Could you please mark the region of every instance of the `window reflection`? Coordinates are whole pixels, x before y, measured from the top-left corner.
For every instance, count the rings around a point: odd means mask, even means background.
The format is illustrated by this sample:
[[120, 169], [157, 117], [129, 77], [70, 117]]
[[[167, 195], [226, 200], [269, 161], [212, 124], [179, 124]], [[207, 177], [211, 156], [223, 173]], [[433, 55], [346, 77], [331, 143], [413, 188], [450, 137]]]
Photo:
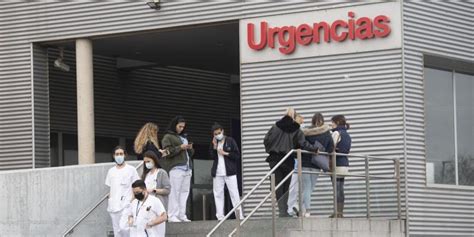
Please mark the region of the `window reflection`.
[[448, 71], [436, 70], [438, 69], [425, 68], [425, 100], [426, 146], [426, 152], [428, 168], [432, 167], [432, 170], [428, 169], [431, 173], [427, 173], [428, 180], [434, 180], [435, 183], [446, 184], [455, 184], [455, 160], [454, 131], [454, 111], [453, 88], [452, 73]]

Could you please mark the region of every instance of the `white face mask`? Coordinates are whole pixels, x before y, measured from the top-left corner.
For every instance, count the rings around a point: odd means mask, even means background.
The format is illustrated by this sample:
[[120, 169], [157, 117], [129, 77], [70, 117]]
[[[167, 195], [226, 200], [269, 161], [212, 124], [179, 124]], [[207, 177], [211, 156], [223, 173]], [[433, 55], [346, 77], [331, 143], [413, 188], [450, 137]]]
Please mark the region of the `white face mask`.
[[151, 170], [154, 166], [154, 163], [152, 162], [146, 162], [145, 164], [146, 168]]
[[115, 156], [114, 158], [116, 163], [120, 165], [124, 163], [124, 158], [125, 160], [124, 156], [118, 155], [120, 156]]
[[215, 136], [216, 140], [221, 141], [224, 137], [223, 133], [218, 134], [220, 135]]

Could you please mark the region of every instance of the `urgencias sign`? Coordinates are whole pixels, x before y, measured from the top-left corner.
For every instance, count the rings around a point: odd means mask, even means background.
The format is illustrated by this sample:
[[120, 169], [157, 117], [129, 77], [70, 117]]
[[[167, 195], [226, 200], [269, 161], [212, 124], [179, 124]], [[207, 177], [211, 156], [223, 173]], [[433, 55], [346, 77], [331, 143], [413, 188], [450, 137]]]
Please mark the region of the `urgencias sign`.
[[240, 55], [241, 63], [248, 63], [283, 60], [320, 56], [346, 54], [385, 50], [401, 48], [401, 12], [400, 1], [396, 2], [385, 2], [346, 7], [342, 7], [263, 17], [240, 20]]
[[255, 39], [255, 32], [257, 27], [252, 23], [247, 23], [247, 42], [249, 47], [254, 50], [261, 50], [267, 47], [274, 49], [277, 40], [279, 45], [278, 50], [284, 54], [290, 54], [294, 52], [297, 44], [303, 46], [314, 44], [336, 42], [341, 42], [347, 40], [363, 40], [379, 38], [383, 38], [389, 35], [391, 31], [390, 25], [390, 17], [383, 15], [378, 15], [373, 18], [365, 17], [360, 17], [356, 18], [355, 12], [349, 11], [347, 20], [336, 20], [331, 23], [323, 21], [311, 24], [302, 24], [294, 26], [270, 27], [266, 21], [260, 22], [260, 36], [258, 40]]

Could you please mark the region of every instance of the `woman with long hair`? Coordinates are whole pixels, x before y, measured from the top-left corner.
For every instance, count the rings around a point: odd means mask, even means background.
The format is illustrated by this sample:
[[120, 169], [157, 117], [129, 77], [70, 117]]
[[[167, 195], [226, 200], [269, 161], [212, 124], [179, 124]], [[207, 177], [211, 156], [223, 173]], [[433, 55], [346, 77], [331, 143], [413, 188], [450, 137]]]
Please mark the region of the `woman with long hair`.
[[186, 126], [186, 120], [181, 116], [176, 116], [170, 123], [169, 128], [162, 141], [163, 147], [171, 153], [166, 158], [166, 167], [164, 167], [168, 172], [170, 178], [171, 190], [169, 197], [169, 204], [168, 208], [169, 222], [190, 222], [186, 215], [186, 205], [190, 190], [192, 171], [192, 158], [194, 151], [192, 144], [188, 140], [186, 132], [185, 134]]
[[144, 159], [143, 160], [144, 162], [142, 175], [141, 179], [145, 181], [146, 186], [149, 193], [159, 198], [166, 210], [167, 209], [168, 203], [168, 196], [170, 192], [170, 181], [167, 173], [159, 164], [158, 159], [155, 153], [151, 151], [146, 151], [143, 155]]
[[[302, 130], [307, 141], [312, 144], [318, 147], [318, 151], [325, 152], [332, 152], [334, 148], [334, 144], [331, 135], [330, 130], [331, 130], [330, 126], [324, 124], [324, 116], [320, 113], [315, 113], [312, 118], [311, 126]], [[301, 214], [306, 217], [310, 216], [311, 195], [316, 185], [319, 174], [309, 173], [303, 173], [302, 176], [303, 190], [302, 207], [303, 209]], [[302, 170], [305, 171], [315, 172], [321, 170], [328, 171], [329, 167], [329, 158], [325, 155], [320, 155], [302, 154]], [[296, 199], [296, 197], [290, 206], [290, 202], [288, 212], [291, 215], [295, 214], [291, 211], [295, 210]], [[319, 158], [323, 161], [321, 163], [313, 162], [311, 161], [315, 158]], [[295, 182], [295, 188], [297, 193], [298, 187], [297, 182]], [[292, 178], [292, 184], [293, 182], [293, 176]]]
[[158, 140], [158, 135], [159, 127], [154, 123], [148, 122], [141, 128], [136, 137], [134, 143], [134, 149], [138, 160], [143, 160], [143, 154], [148, 151], [154, 152], [161, 166], [163, 166], [164, 159], [161, 159], [162, 157], [167, 155], [167, 151], [161, 149]]
[[[337, 153], [349, 154], [351, 147], [351, 137], [347, 131], [350, 127], [350, 126], [346, 121], [345, 115], [336, 115], [331, 118], [332, 124], [332, 136], [335, 147], [336, 154]], [[336, 185], [337, 191], [336, 195], [337, 199], [337, 212], [336, 214], [338, 218], [343, 218], [344, 203], [345, 199], [344, 190], [344, 176], [342, 175], [348, 174], [349, 168], [349, 161], [347, 156], [343, 155], [336, 155], [336, 174], [338, 175], [336, 179]], [[334, 217], [334, 214], [330, 216], [330, 217]]]

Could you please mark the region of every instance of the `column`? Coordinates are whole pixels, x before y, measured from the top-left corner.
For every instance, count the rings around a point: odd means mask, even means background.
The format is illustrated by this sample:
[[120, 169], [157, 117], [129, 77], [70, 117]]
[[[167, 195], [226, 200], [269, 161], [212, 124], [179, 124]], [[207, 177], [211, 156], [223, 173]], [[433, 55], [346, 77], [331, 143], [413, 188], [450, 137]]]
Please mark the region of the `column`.
[[77, 118], [78, 122], [77, 126], [78, 132], [78, 158], [79, 164], [91, 164], [95, 163], [95, 139], [94, 116], [94, 97], [93, 74], [93, 50], [92, 41], [88, 39], [76, 39], [76, 69], [77, 91]]

